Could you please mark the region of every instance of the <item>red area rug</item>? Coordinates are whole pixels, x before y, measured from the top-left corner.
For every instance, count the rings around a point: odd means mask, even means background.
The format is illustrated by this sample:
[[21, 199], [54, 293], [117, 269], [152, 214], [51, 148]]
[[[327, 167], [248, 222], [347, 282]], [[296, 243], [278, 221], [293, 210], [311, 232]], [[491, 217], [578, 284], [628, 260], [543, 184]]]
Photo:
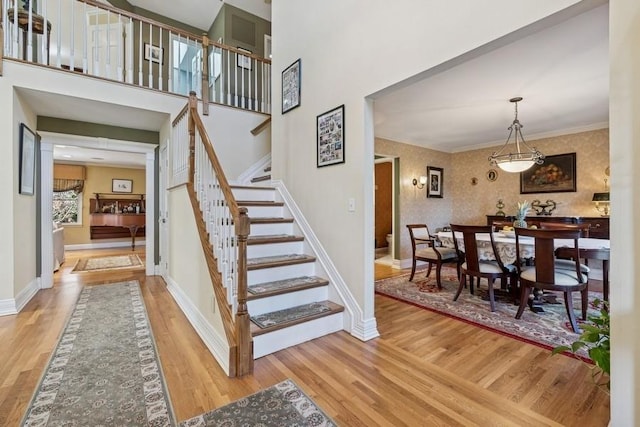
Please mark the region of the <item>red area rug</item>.
[[[425, 278], [426, 271], [417, 271], [413, 282], [409, 282], [409, 273], [375, 282], [375, 290], [377, 294], [383, 295], [469, 323], [513, 338], [549, 349], [559, 345], [569, 345], [580, 336], [573, 332], [568, 321], [562, 293], [558, 293], [557, 304], [544, 304], [544, 313], [535, 313], [527, 308], [519, 320], [514, 318], [518, 307], [511, 298], [496, 296], [496, 311], [491, 313], [489, 305], [486, 280], [482, 280], [480, 289], [475, 288], [475, 295], [471, 295], [468, 288], [463, 290], [457, 301], [452, 301], [459, 283], [454, 268], [442, 267], [442, 290], [438, 290], [435, 281], [435, 272], [431, 272], [431, 277]], [[602, 294], [589, 291], [589, 313], [597, 313], [590, 303], [596, 298], [602, 299]], [[580, 292], [574, 292], [574, 307], [578, 320], [580, 317]], [[585, 351], [579, 354], [586, 360], [590, 360]], [[500, 287], [497, 280], [494, 288]]]

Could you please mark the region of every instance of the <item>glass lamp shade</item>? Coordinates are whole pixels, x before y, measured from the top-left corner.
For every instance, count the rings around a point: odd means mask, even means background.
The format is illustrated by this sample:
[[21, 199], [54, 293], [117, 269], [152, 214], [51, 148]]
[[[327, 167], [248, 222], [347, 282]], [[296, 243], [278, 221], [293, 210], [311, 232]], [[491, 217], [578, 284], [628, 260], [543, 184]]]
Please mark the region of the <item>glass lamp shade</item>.
[[512, 160], [500, 161], [496, 162], [497, 166], [501, 169], [507, 172], [515, 173], [522, 172], [532, 167], [536, 163], [532, 160], [528, 160], [522, 159], [524, 160]]

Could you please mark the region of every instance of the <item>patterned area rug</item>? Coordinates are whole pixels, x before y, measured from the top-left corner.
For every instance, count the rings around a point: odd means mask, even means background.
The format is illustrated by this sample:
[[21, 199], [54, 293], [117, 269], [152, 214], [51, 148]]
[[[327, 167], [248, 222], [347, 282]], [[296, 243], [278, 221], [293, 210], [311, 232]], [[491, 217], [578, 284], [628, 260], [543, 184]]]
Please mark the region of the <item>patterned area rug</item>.
[[334, 422], [315, 405], [315, 403], [290, 379], [212, 411], [185, 421], [180, 424], [181, 427], [236, 426], [258, 426], [262, 427], [279, 426], [337, 426]]
[[27, 426], [117, 426], [170, 426], [175, 424], [155, 345], [138, 282], [130, 281], [111, 284], [85, 287], [55, 349], [38, 388], [27, 411], [22, 425]]
[[128, 255], [124, 255], [101, 257], [80, 258], [72, 270], [72, 272], [97, 271], [113, 269], [136, 268], [144, 265], [137, 254], [130, 254]]
[[[496, 296], [496, 311], [491, 313], [489, 305], [486, 279], [482, 280], [480, 288], [475, 287], [475, 295], [471, 295], [468, 288], [463, 290], [457, 301], [452, 301], [459, 283], [455, 269], [448, 267], [442, 267], [442, 290], [438, 290], [435, 281], [435, 272], [425, 279], [426, 271], [417, 271], [413, 282], [408, 281], [410, 273], [374, 282], [376, 293], [384, 295], [500, 333], [505, 335], [549, 349], [559, 345], [569, 345], [580, 336], [573, 332], [569, 323], [562, 293], [558, 293], [557, 304], [544, 304], [544, 313], [533, 313], [527, 306], [520, 320], [514, 318], [518, 307], [511, 298]], [[574, 307], [579, 324], [580, 322], [580, 292], [574, 292]], [[595, 292], [589, 292], [589, 313], [597, 313], [590, 303], [596, 298], [602, 299], [602, 294]], [[581, 352], [581, 356], [588, 360], [587, 352]], [[495, 282], [494, 289], [499, 287], [499, 281]]]

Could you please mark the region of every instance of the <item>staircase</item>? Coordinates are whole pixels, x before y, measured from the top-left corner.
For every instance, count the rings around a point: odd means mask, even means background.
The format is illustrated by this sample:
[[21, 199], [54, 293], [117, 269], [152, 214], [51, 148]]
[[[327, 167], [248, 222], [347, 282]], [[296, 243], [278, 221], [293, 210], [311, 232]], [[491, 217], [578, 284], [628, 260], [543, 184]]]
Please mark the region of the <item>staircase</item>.
[[330, 284], [322, 267], [306, 242], [277, 189], [264, 186], [231, 186], [238, 206], [247, 208], [251, 226], [250, 234], [247, 243], [247, 266], [248, 296], [247, 300], [254, 346], [254, 359], [291, 346], [343, 329], [343, 306], [332, 301], [330, 297]]
[[271, 179], [271, 174], [270, 176], [271, 166], [270, 166], [263, 168], [263, 173], [264, 171], [265, 175], [262, 175], [256, 176], [251, 179], [251, 183], [255, 183], [272, 180]]

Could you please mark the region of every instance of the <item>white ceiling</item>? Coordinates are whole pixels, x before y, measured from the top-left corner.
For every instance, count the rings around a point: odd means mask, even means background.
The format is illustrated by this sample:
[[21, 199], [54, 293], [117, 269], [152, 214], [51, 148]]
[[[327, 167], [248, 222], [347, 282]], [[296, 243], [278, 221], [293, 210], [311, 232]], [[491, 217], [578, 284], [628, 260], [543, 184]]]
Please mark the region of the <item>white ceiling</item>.
[[271, 1], [259, 0], [180, 0], [182, 1], [168, 0], [159, 1], [157, 0], [127, 0], [133, 5], [173, 19], [179, 22], [185, 23], [205, 31], [209, 30], [223, 4], [226, 3], [251, 13], [271, 22]]
[[552, 27], [543, 30], [398, 90], [375, 99], [375, 136], [426, 147], [446, 152], [455, 152], [505, 143], [508, 133], [507, 128], [514, 119], [514, 105], [507, 100], [518, 95], [524, 98], [518, 105], [519, 119], [523, 126], [525, 140], [586, 130], [608, 127], [608, 5], [605, 4]]

